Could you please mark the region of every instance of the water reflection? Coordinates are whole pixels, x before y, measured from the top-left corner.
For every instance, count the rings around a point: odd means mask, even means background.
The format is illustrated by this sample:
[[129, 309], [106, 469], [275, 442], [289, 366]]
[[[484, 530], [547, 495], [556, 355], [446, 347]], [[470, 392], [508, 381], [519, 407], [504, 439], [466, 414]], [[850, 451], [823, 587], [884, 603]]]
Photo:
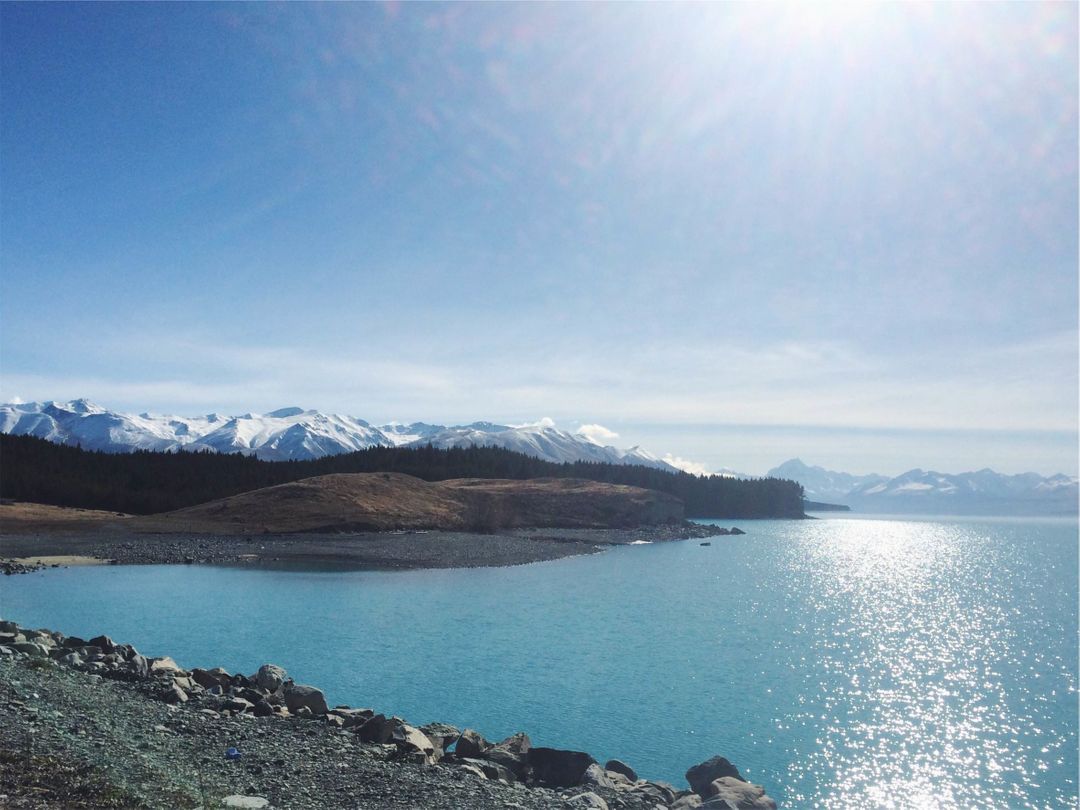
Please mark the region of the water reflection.
[[[809, 612], [795, 633], [811, 635], [816, 659], [808, 664], [805, 684], [807, 711], [791, 719], [795, 723], [818, 725], [821, 735], [814, 752], [791, 766], [791, 775], [805, 785], [810, 771], [831, 776], [817, 783], [817, 795], [798, 797], [824, 807], [941, 808], [983, 806], [1036, 807], [1032, 800], [1047, 772], [1065, 761], [1053, 753], [1076, 743], [1075, 735], [1048, 740], [1039, 727], [1041, 710], [1022, 683], [1045, 675], [1058, 679], [1066, 692], [1076, 693], [1069, 663], [1051, 651], [1030, 648], [1018, 635], [1017, 613], [1041, 610], [1039, 604], [1016, 604], [1011, 568], [1021, 548], [989, 543], [976, 527], [925, 523], [841, 520], [824, 522], [807, 535], [792, 558], [793, 582]], [[970, 774], [972, 781], [959, 785], [956, 774]]]

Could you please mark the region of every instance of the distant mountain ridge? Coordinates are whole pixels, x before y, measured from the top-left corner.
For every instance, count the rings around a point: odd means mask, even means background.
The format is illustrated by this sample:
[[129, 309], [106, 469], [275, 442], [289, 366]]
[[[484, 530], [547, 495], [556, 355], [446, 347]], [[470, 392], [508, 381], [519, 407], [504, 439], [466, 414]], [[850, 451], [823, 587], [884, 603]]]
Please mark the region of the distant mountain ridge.
[[0, 405], [0, 432], [16, 435], [29, 435], [58, 443], [107, 452], [201, 450], [252, 455], [264, 460], [310, 460], [378, 446], [394, 447], [431, 445], [443, 449], [472, 446], [501, 447], [555, 463], [585, 461], [639, 465], [673, 472], [676, 468], [637, 446], [626, 450], [600, 444], [585, 435], [561, 431], [548, 421], [530, 425], [514, 426], [483, 422], [449, 427], [419, 422], [406, 425], [398, 423], [375, 426], [359, 418], [292, 407], [283, 408], [264, 414], [249, 413], [238, 416], [209, 415], [194, 417], [123, 413], [109, 410], [83, 399], [66, 402], [12, 403]]
[[799, 459], [792, 459], [769, 471], [767, 475], [796, 481], [803, 485], [807, 499], [847, 505], [856, 511], [873, 513], [982, 514], [1023, 515], [1076, 515], [1080, 490], [1077, 478], [1059, 474], [1047, 477], [1032, 472], [1013, 475], [1001, 474], [987, 468], [978, 471], [950, 474], [916, 468], [892, 478], [874, 474], [858, 476], [806, 464]]

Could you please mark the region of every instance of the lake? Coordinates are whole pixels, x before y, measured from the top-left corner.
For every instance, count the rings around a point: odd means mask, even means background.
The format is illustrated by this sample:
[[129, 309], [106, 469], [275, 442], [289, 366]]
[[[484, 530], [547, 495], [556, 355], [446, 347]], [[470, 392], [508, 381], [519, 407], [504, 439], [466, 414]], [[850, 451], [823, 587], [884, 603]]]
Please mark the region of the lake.
[[862, 519], [846, 516], [810, 521], [744, 521], [745, 536], [617, 548], [607, 553], [518, 567], [407, 572], [332, 572], [188, 566], [102, 567], [55, 570], [0, 580], [0, 611], [6, 619], [86, 637], [103, 632], [150, 655], [171, 655], [185, 667], [218, 666], [250, 674], [267, 660], [285, 666], [296, 680], [323, 687], [330, 702], [366, 706], [419, 723], [437, 720], [475, 728], [493, 740], [523, 729], [537, 744], [578, 749], [628, 762], [643, 776], [683, 785], [686, 767], [719, 753], [786, 807], [1076, 807], [1077, 798], [1077, 524], [1075, 520], [947, 519]]

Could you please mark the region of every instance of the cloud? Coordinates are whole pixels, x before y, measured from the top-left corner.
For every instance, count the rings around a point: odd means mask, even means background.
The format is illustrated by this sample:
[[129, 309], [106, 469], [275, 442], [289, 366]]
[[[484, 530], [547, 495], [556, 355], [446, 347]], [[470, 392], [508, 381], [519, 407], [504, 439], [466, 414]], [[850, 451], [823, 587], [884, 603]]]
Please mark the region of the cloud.
[[511, 427], [518, 428], [530, 427], [549, 428], [555, 428], [556, 424], [554, 420], [548, 417], [543, 417], [537, 421], [510, 425]]
[[582, 436], [597, 444], [603, 445], [611, 443], [620, 436], [618, 433], [607, 428], [599, 424], [583, 424], [575, 431], [576, 435]]
[[663, 461], [679, 469], [689, 473], [703, 475], [711, 475], [712, 471], [705, 464], [682, 458], [668, 453], [663, 457]]

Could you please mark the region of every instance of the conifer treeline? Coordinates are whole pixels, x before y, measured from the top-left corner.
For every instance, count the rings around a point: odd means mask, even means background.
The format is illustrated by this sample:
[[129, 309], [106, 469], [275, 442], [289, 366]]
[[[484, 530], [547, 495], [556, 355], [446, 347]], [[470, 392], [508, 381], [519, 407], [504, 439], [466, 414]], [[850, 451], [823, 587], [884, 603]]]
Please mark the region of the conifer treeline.
[[48, 504], [147, 514], [172, 510], [268, 486], [329, 473], [398, 472], [433, 481], [455, 478], [490, 478], [523, 479], [543, 477], [567, 477], [638, 486], [670, 493], [684, 501], [688, 517], [739, 518], [802, 517], [802, 488], [797, 482], [776, 479], [742, 480], [669, 472], [640, 466], [585, 462], [555, 464], [501, 448], [481, 447], [443, 449], [375, 447], [352, 453], [304, 461], [262, 461], [250, 456], [204, 452], [138, 452], [118, 454], [87, 451], [32, 437], [0, 435], [0, 497]]

